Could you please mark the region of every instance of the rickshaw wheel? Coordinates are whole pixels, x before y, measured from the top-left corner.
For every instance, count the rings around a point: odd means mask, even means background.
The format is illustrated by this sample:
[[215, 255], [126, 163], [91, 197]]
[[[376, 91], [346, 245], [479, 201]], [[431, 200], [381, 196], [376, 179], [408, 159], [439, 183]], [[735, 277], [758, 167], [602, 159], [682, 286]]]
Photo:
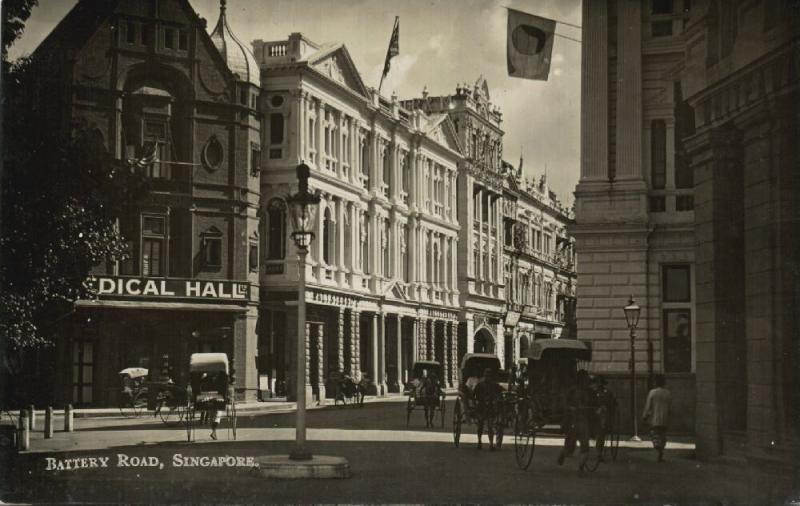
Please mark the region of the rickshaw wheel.
[[514, 439], [515, 453], [515, 457], [518, 467], [523, 470], [527, 470], [531, 463], [535, 447], [536, 428], [535, 423], [526, 416], [517, 411], [515, 418], [515, 434]]
[[415, 402], [413, 397], [409, 395], [407, 402], [406, 410], [407, 412], [407, 426], [411, 425], [410, 424], [410, 417], [415, 407]]
[[440, 403], [441, 419], [441, 428], [443, 429], [445, 425], [446, 403], [446, 399], [444, 394], [443, 396], [442, 394]]
[[187, 441], [192, 443], [193, 437], [193, 424], [195, 413], [194, 407], [187, 407], [185, 418], [186, 429], [187, 433]]
[[460, 397], [456, 399], [456, 403], [454, 408], [453, 421], [453, 428], [454, 446], [459, 447], [462, 424], [462, 408], [461, 399]]
[[147, 404], [147, 398], [141, 391], [137, 391], [134, 395], [131, 402], [132, 406], [132, 410], [135, 417], [139, 417], [142, 413]]
[[236, 440], [237, 434], [236, 432], [237, 428], [237, 422], [236, 403], [232, 399], [230, 407], [230, 417], [233, 440]]
[[610, 435], [609, 433], [610, 439], [609, 443], [611, 455], [613, 460], [616, 460], [618, 455], [619, 449], [620, 434], [619, 425], [619, 413], [616, 409], [612, 421]]

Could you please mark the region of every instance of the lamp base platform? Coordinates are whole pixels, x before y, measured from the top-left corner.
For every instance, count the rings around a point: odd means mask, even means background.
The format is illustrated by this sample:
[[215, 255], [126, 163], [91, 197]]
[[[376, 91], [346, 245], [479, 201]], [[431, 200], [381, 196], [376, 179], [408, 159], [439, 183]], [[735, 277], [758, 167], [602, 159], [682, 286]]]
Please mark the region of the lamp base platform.
[[342, 479], [351, 477], [349, 463], [345, 457], [317, 455], [308, 460], [292, 460], [289, 455], [275, 455], [262, 457], [258, 459], [260, 475], [268, 478], [281, 479]]
[[642, 440], [638, 435], [634, 435], [628, 440], [631, 442], [641, 442]]

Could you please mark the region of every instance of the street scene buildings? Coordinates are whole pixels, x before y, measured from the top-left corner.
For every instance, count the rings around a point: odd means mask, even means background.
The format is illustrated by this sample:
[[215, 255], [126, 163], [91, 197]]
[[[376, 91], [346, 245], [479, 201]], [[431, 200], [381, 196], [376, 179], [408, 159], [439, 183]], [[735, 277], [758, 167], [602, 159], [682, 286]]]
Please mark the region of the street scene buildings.
[[[250, 0], [64, 0], [58, 20], [4, 9], [3, 72], [5, 99], [0, 251], [11, 268], [0, 265], [0, 332], [10, 341], [0, 367], [0, 498], [21, 502], [73, 500], [159, 501], [162, 486], [170, 500], [381, 502], [678, 502], [710, 497], [721, 503], [796, 503], [800, 413], [798, 305], [800, 301], [800, 171], [798, 167], [800, 4], [793, 0], [559, 0], [494, 2], [354, 1], [254, 2]], [[284, 466], [311, 479], [334, 458], [343, 480], [303, 480], [297, 488], [253, 465], [201, 470], [175, 465], [130, 474], [122, 465], [90, 475], [49, 473], [47, 461], [118, 457], [126, 454], [181, 463], [211, 455], [222, 460], [285, 458]], [[79, 198], [55, 212], [43, 203], [71, 190], [39, 181], [76, 165], [93, 174], [85, 193], [102, 204], [87, 212]], [[30, 142], [8, 133], [15, 112], [50, 134]], [[96, 196], [121, 182], [131, 180], [121, 213]], [[390, 10], [395, 23], [386, 48], [371, 38]], [[19, 25], [41, 36], [10, 60], [8, 49], [25, 37]], [[17, 236], [33, 241], [40, 228], [54, 238], [26, 250]], [[36, 222], [22, 210], [32, 201], [48, 209]], [[107, 218], [106, 228], [70, 216]], [[52, 249], [78, 260], [61, 265]]]

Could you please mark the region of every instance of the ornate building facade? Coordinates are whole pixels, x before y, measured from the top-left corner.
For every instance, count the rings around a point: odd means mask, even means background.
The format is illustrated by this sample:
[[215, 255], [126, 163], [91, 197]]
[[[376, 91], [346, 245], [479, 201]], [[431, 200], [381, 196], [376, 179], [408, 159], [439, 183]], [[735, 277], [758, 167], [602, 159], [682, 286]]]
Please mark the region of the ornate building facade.
[[151, 379], [187, 384], [189, 354], [200, 351], [227, 352], [232, 359], [238, 396], [255, 399], [257, 390], [255, 329], [258, 315], [258, 255], [253, 256], [247, 246], [258, 247], [259, 164], [260, 124], [256, 107], [261, 82], [249, 50], [236, 41], [227, 24], [223, 5], [218, 23], [211, 33], [186, 0], [132, 1], [79, 2], [32, 54], [41, 88], [43, 123], [67, 126], [77, 121], [88, 125], [116, 159], [127, 160], [151, 156], [156, 161], [146, 167], [151, 189], [145, 202], [127, 212], [118, 225], [130, 244], [130, 260], [97, 266], [94, 271], [98, 300], [78, 301], [74, 315], [60, 322], [50, 378], [36, 376], [36, 384], [48, 385], [46, 402], [62, 405], [119, 405], [119, 370], [136, 366], [151, 369]]
[[[629, 375], [629, 336], [622, 309], [631, 293], [642, 307], [635, 359], [640, 372], [638, 393], [645, 396], [647, 371], [664, 372], [674, 396], [675, 429], [697, 432], [697, 453], [707, 457], [721, 454], [755, 460], [796, 464], [798, 391], [787, 386], [797, 382], [797, 231], [799, 218], [796, 132], [797, 72], [797, 8], [782, 0], [744, 2], [660, 0], [643, 1], [608, 0], [584, 3], [583, 27], [582, 148], [581, 179], [575, 191], [577, 202], [575, 233], [579, 255], [578, 323], [582, 337], [593, 340], [593, 367], [622, 377]], [[627, 397], [626, 381], [614, 385]]]
[[526, 355], [527, 350], [534, 339], [551, 338], [576, 338], [575, 307], [577, 282], [574, 241], [567, 233], [567, 226], [572, 222], [572, 213], [559, 202], [555, 194], [547, 186], [546, 177], [542, 176], [538, 183], [523, 178], [522, 160], [517, 168], [504, 161], [503, 243], [507, 314], [505, 321], [505, 363], [514, 363]]
[[311, 352], [307, 367], [307, 395], [325, 399], [325, 379], [334, 371], [367, 376], [381, 393], [400, 390], [415, 359], [436, 359], [443, 364], [446, 385], [457, 382], [455, 361], [459, 299], [458, 266], [459, 220], [456, 198], [461, 148], [453, 122], [446, 114], [428, 114], [414, 107], [403, 107], [394, 96], [389, 102], [365, 86], [344, 44], [318, 45], [297, 32], [284, 41], [254, 41], [255, 54], [262, 72], [265, 157], [262, 178], [262, 235], [265, 240], [261, 286], [262, 300], [259, 342], [262, 374], [270, 390], [280, 392], [283, 381], [291, 388], [296, 327], [297, 264], [287, 228], [285, 196], [296, 190], [295, 166], [304, 161], [311, 169], [310, 186], [323, 194], [307, 269], [308, 326], [304, 338]]
[[421, 98], [406, 101], [402, 104], [409, 109], [420, 109], [430, 114], [446, 114], [452, 120], [459, 144], [463, 149], [464, 156], [458, 168], [457, 209], [460, 224], [458, 278], [460, 315], [458, 331], [459, 355], [472, 352], [496, 353], [502, 362], [505, 357], [504, 347], [505, 289], [503, 267], [502, 224], [503, 180], [502, 171], [502, 115], [497, 107], [491, 103], [488, 84], [481, 76], [473, 86], [458, 85], [453, 95], [432, 97], [424, 90]]

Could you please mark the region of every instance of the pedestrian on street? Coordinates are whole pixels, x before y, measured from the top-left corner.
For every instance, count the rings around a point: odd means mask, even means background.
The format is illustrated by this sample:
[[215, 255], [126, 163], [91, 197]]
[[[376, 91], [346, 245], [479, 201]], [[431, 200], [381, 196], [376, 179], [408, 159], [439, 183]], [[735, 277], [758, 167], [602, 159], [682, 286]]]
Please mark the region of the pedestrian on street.
[[495, 451], [494, 440], [494, 422], [502, 395], [502, 387], [496, 382], [494, 370], [487, 368], [484, 372], [482, 381], [475, 386], [474, 395], [476, 403], [477, 422], [478, 450], [482, 449], [482, 436], [485, 424], [487, 427], [490, 447], [490, 451]]
[[567, 395], [567, 407], [562, 427], [565, 434], [564, 445], [558, 457], [557, 463], [562, 466], [566, 456], [573, 453], [576, 442], [580, 443], [581, 460], [579, 466], [579, 471], [584, 471], [589, 455], [589, 424], [591, 415], [595, 407], [595, 393], [591, 390], [589, 372], [582, 368], [577, 374], [577, 380], [575, 386], [571, 388]]
[[663, 462], [663, 454], [666, 444], [666, 433], [669, 415], [671, 407], [671, 394], [669, 390], [665, 388], [665, 379], [664, 375], [660, 374], [655, 376], [655, 388], [651, 389], [648, 394], [643, 414], [644, 423], [649, 423], [653, 446], [657, 451], [657, 462]]

